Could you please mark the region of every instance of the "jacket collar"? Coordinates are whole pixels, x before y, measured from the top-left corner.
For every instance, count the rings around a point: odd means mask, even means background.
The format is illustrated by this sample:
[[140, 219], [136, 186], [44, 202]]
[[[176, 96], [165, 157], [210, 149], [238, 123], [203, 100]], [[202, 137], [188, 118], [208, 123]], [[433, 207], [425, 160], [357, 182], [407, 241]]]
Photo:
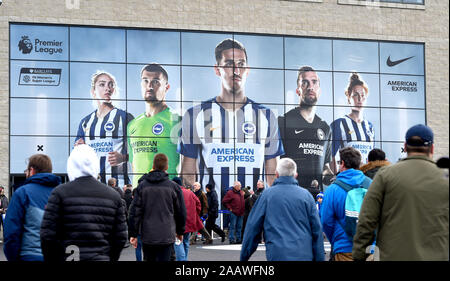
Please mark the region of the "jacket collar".
[[366, 164], [360, 167], [359, 169], [364, 173], [368, 171], [377, 167], [381, 167], [390, 165], [390, 162], [385, 160], [376, 160], [378, 161], [373, 161], [369, 162]]
[[425, 155], [416, 155], [412, 156], [409, 156], [400, 160], [401, 161], [414, 160], [412, 159], [420, 160], [424, 160], [435, 164], [435, 162], [429, 157]]
[[281, 176], [276, 179], [275, 180], [272, 186], [274, 186], [278, 184], [282, 185], [283, 184], [299, 185], [296, 179], [294, 177], [290, 176]]

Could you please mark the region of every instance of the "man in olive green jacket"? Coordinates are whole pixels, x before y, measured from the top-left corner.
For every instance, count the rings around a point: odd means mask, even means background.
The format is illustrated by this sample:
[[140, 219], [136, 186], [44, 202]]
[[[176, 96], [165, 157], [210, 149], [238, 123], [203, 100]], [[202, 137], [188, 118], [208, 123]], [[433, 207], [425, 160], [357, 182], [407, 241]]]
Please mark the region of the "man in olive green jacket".
[[449, 181], [432, 160], [434, 148], [433, 141], [433, 133], [429, 127], [422, 125], [417, 125], [410, 128], [406, 134], [405, 149], [408, 157], [395, 164], [380, 169], [365, 196], [360, 212], [356, 233], [354, 237], [352, 253], [354, 260], [365, 260], [375, 237], [375, 233], [377, 229], [375, 257], [381, 260], [424, 261], [449, 260]]

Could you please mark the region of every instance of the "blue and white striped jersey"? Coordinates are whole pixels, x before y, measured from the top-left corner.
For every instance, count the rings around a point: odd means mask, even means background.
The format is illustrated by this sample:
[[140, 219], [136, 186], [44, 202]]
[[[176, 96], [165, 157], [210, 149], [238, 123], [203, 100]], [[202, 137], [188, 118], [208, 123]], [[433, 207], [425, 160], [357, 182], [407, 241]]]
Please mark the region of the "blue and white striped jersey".
[[75, 142], [79, 139], [84, 139], [84, 142], [92, 147], [96, 152], [100, 160], [100, 172], [101, 182], [106, 183], [109, 178], [113, 177], [118, 180], [117, 185], [120, 187], [131, 182], [130, 181], [128, 175], [128, 161], [124, 162], [118, 166], [112, 168], [107, 160], [109, 152], [117, 151], [125, 155], [127, 154], [126, 135], [127, 125], [134, 117], [130, 114], [120, 109], [114, 108], [107, 115], [102, 118], [97, 118], [97, 110], [96, 110], [81, 120], [76, 137]]
[[371, 122], [367, 120], [364, 120], [360, 123], [358, 123], [353, 120], [346, 114], [343, 118], [339, 118], [332, 122], [330, 126], [332, 130], [332, 138], [333, 142], [332, 147], [332, 155], [335, 156], [335, 160], [338, 161], [339, 159], [339, 155], [338, 150], [344, 147], [350, 146], [360, 151], [362, 158], [361, 157], [362, 164], [367, 162], [368, 155], [370, 151], [374, 148], [374, 138], [375, 134], [373, 126]]
[[210, 183], [221, 189], [218, 193], [219, 199], [224, 195], [226, 188], [230, 187], [236, 180], [240, 181], [243, 187], [248, 186], [254, 187], [259, 179], [264, 179], [264, 161], [285, 154], [280, 137], [277, 119], [271, 110], [247, 98], [247, 102], [242, 105], [236, 103], [237, 107], [242, 106], [234, 112], [228, 111], [217, 102], [215, 97], [187, 110], [182, 121], [182, 131], [177, 151], [186, 157], [197, 159], [199, 175], [198, 181], [204, 186]]

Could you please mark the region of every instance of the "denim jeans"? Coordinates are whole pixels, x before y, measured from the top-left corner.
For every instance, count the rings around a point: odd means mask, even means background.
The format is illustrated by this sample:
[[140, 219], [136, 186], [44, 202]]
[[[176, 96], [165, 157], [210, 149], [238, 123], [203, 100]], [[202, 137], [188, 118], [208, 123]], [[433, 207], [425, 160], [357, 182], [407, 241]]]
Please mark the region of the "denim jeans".
[[[231, 242], [236, 241], [234, 242], [238, 242], [242, 241], [241, 234], [243, 220], [243, 216], [236, 216], [235, 214], [231, 213], [230, 214], [229, 234], [229, 241]], [[235, 240], [234, 232], [236, 232], [236, 238]]]
[[137, 248], [135, 249], [136, 261], [142, 261], [142, 242], [141, 237], [142, 236], [138, 235], [137, 240]]
[[179, 261], [186, 261], [188, 260], [189, 244], [190, 246], [189, 242], [191, 233], [185, 233], [183, 236], [183, 240], [181, 244], [179, 245], [174, 244], [174, 247], [176, 255], [176, 260]]

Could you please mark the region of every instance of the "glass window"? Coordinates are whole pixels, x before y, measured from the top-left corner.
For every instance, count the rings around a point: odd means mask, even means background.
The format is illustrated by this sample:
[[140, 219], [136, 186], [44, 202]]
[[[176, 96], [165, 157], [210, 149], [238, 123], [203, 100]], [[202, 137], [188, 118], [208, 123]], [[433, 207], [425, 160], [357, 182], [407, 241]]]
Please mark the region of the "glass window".
[[[28, 25], [10, 24], [10, 53], [12, 59], [39, 60], [68, 60], [68, 27], [62, 26], [29, 25]], [[87, 41], [83, 41], [84, 44]]]
[[298, 70], [301, 66], [310, 66], [317, 70], [332, 70], [332, 40], [320, 39], [286, 37], [285, 40], [285, 65], [286, 69]]
[[156, 62], [162, 64], [180, 64], [180, 32], [155, 31], [139, 30], [127, 30], [127, 59], [128, 63], [144, 63]]
[[[142, 117], [150, 103], [144, 101], [142, 83], [146, 83], [148, 99], [157, 93], [162, 94], [172, 116], [183, 117], [182, 123], [170, 124], [164, 119], [135, 128], [131, 146], [137, 154], [143, 151], [154, 151], [152, 138], [165, 139], [161, 148], [172, 154], [175, 162], [171, 166], [175, 168], [179, 165], [177, 147], [180, 131], [184, 123], [183, 137], [196, 143], [182, 147], [189, 157], [200, 159], [200, 153], [205, 153], [203, 160], [213, 170], [192, 169], [207, 180], [209, 172], [221, 183], [217, 186], [223, 190], [238, 179], [250, 185], [260, 177], [267, 150], [274, 149], [268, 157], [282, 154], [279, 144], [278, 134], [272, 131], [285, 114], [299, 108], [301, 99], [303, 108], [315, 114], [324, 122], [304, 125], [310, 132], [300, 137], [305, 129], [297, 127], [301, 119], [292, 119], [294, 123], [280, 125], [280, 134], [289, 131], [287, 156], [296, 155], [302, 139], [302, 152], [312, 157], [319, 157], [324, 153], [328, 161], [337, 161], [338, 148], [352, 146], [362, 151], [364, 163], [369, 151], [376, 146], [384, 149], [389, 160], [394, 162], [405, 155], [402, 149], [405, 131], [413, 125], [426, 122], [424, 43], [417, 43], [359, 40], [212, 32], [89, 27], [28, 24], [10, 24], [10, 163], [11, 173], [23, 173], [24, 159], [37, 152], [47, 153], [56, 159], [56, 172], [64, 173], [67, 157], [78, 136], [89, 135], [89, 144], [98, 148], [98, 154], [105, 157], [108, 150], [127, 152], [128, 124]], [[221, 66], [216, 66], [215, 47], [225, 39], [233, 39], [243, 44], [247, 54], [247, 61], [242, 51], [221, 52]], [[101, 123], [79, 127], [105, 105], [114, 105], [119, 118], [113, 120], [99, 119]], [[141, 78], [141, 69], [150, 62], [158, 63], [168, 73], [168, 85], [159, 77]], [[355, 71], [368, 88], [368, 95], [363, 87], [357, 85], [347, 97], [345, 92]], [[231, 111], [219, 106], [212, 100], [223, 93], [230, 94]], [[298, 82], [298, 70], [303, 66], [311, 66], [315, 71], [315, 77], [307, 77]], [[251, 107], [238, 102], [243, 95], [254, 101]], [[191, 116], [185, 113], [193, 107], [196, 115], [195, 124], [189, 124]], [[320, 158], [316, 164], [321, 170], [324, 158]], [[334, 138], [329, 142], [324, 139], [326, 134]], [[166, 92], [157, 92], [162, 86], [166, 86]], [[149, 155], [143, 155], [140, 161], [145, 162]], [[144, 171], [137, 169], [133, 174], [140, 175]]]
[[70, 59], [74, 61], [86, 61], [109, 62], [125, 62], [125, 30], [123, 29], [95, 28], [89, 27], [70, 27], [70, 43], [71, 47], [70, 54]]
[[30, 61], [11, 61], [10, 77], [11, 81], [11, 97], [32, 97], [63, 98], [68, 98], [69, 94], [68, 85], [68, 68], [69, 64], [66, 62], [52, 62]]
[[378, 43], [376, 42], [355, 41], [349, 40], [333, 40], [333, 62], [335, 71], [346, 71], [369, 72], [378, 72], [379, 68], [378, 61]]
[[10, 138], [10, 173], [15, 173], [22, 174], [27, 167], [27, 161], [30, 156], [39, 153], [47, 154], [51, 159], [52, 163], [53, 173], [66, 173], [67, 161], [69, 154], [69, 145], [67, 137], [52, 137], [48, 136], [36, 137], [12, 136]]
[[10, 113], [11, 126], [10, 133], [12, 135], [32, 135], [49, 136], [53, 135], [64, 136], [68, 136], [68, 100], [50, 99], [43, 98], [39, 99], [11, 98], [10, 103], [11, 108]]

